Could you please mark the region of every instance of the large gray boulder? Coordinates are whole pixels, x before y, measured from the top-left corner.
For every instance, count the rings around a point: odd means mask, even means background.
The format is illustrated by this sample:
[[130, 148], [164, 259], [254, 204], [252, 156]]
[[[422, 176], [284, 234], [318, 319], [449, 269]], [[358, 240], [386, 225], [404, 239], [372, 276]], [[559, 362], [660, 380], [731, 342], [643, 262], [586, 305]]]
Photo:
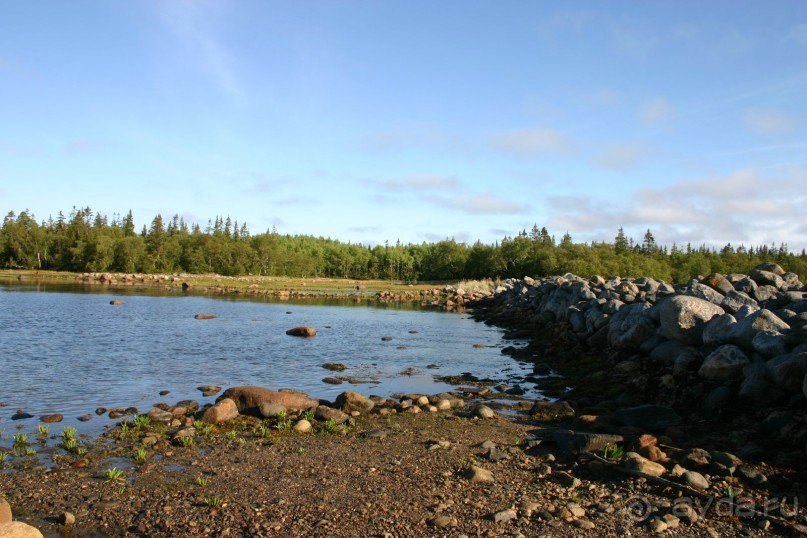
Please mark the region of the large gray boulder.
[[741, 308], [746, 305], [751, 307], [755, 310], [760, 309], [756, 301], [746, 293], [739, 291], [731, 290], [724, 297], [720, 304], [721, 307], [728, 312], [734, 314]]
[[723, 295], [725, 295], [731, 291], [735, 291], [732, 283], [724, 275], [717, 273], [712, 273], [701, 280], [701, 283], [708, 286]]
[[758, 332], [765, 330], [780, 332], [785, 332], [791, 328], [770, 310], [766, 309], [762, 309], [753, 313], [738, 321], [732, 330], [729, 341], [746, 349], [753, 349], [753, 340]]
[[716, 305], [720, 305], [724, 298], [723, 293], [701, 283], [692, 283], [686, 293], [688, 295], [706, 300]]
[[704, 329], [702, 339], [704, 345], [711, 346], [723, 345], [729, 343], [729, 338], [731, 334], [733, 327], [737, 322], [735, 318], [730, 314], [724, 314], [722, 315], [713, 317], [706, 325]]
[[787, 353], [787, 337], [777, 331], [763, 330], [755, 334], [752, 340], [752, 346], [755, 351], [764, 357], [771, 358]]
[[752, 357], [751, 363], [743, 371], [744, 378], [738, 391], [738, 397], [743, 400], [752, 404], [764, 406], [769, 405], [779, 399], [785, 394], [784, 391], [775, 385], [768, 379], [766, 365], [765, 361], [757, 355]]
[[627, 349], [638, 350], [643, 342], [655, 336], [656, 332], [656, 327], [647, 313], [650, 308], [649, 303], [635, 303], [623, 307], [613, 316], [609, 326], [608, 340], [610, 346], [616, 349]]
[[701, 377], [710, 381], [726, 381], [736, 379], [740, 377], [744, 369], [750, 362], [748, 358], [741, 348], [735, 345], [727, 344], [718, 348], [706, 357], [698, 372]]
[[796, 393], [803, 390], [803, 383], [805, 375], [807, 375], [807, 352], [799, 352], [780, 356], [770, 360], [766, 364], [766, 368], [768, 376], [776, 385], [792, 393]]
[[703, 331], [708, 321], [714, 317], [726, 313], [721, 307], [700, 298], [682, 295], [673, 297], [664, 301], [660, 308], [660, 320], [663, 333], [669, 338], [691, 345], [701, 345], [703, 341]]

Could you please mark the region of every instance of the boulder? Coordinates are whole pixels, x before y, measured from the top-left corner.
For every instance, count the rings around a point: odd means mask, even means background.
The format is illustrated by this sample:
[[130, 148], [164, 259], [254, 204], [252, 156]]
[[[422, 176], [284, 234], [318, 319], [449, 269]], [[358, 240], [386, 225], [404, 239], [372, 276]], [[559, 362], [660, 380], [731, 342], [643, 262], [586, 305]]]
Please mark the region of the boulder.
[[803, 383], [805, 375], [807, 375], [807, 352], [799, 352], [780, 356], [769, 360], [766, 364], [766, 369], [768, 377], [778, 386], [792, 393], [795, 393], [803, 390]]
[[350, 391], [346, 391], [337, 396], [335, 403], [335, 407], [346, 413], [350, 413], [356, 411], [360, 413], [365, 413], [370, 411], [375, 405], [373, 401], [358, 393]]
[[754, 355], [750, 364], [743, 371], [744, 378], [738, 391], [738, 397], [743, 400], [755, 405], [766, 406], [783, 397], [784, 391], [775, 385], [768, 379], [765, 361], [757, 355]]
[[692, 283], [686, 292], [687, 295], [703, 299], [716, 305], [720, 305], [724, 298], [723, 293], [701, 283]]
[[728, 292], [719, 305], [726, 311], [733, 314], [735, 313], [744, 306], [749, 306], [755, 310], [759, 309], [758, 302], [744, 292], [732, 290]]
[[705, 326], [702, 337], [704, 346], [716, 346], [729, 343], [729, 340], [733, 327], [737, 322], [734, 316], [730, 314], [723, 314], [712, 318]]
[[116, 306], [125, 304], [126, 303], [122, 300], [116, 299], [110, 301], [110, 305]]
[[263, 402], [282, 404], [288, 411], [302, 411], [314, 408], [318, 405], [318, 401], [309, 398], [305, 393], [284, 389], [277, 391], [255, 386], [239, 386], [229, 388], [218, 398], [217, 402], [225, 398], [230, 398], [236, 403], [239, 413], [260, 416], [260, 406]]
[[337, 409], [323, 405], [319, 405], [315, 411], [315, 417], [317, 420], [324, 421], [333, 420], [336, 424], [341, 424], [345, 422], [349, 419], [349, 415], [338, 409]]
[[201, 420], [203, 422], [211, 424], [220, 424], [236, 418], [239, 413], [236, 402], [229, 398], [224, 398], [217, 401], [216, 404], [208, 408], [202, 415]]
[[706, 323], [714, 317], [725, 313], [722, 308], [703, 299], [684, 295], [675, 296], [664, 301], [660, 308], [660, 320], [663, 333], [670, 339], [677, 340], [688, 345], [701, 345], [703, 341], [703, 331]]
[[43, 538], [42, 533], [34, 527], [19, 521], [12, 521], [5, 523], [0, 523], [0, 538]]
[[729, 341], [746, 349], [753, 349], [753, 340], [758, 332], [765, 330], [784, 332], [790, 329], [788, 325], [768, 309], [761, 309], [737, 321], [737, 324], [733, 326], [731, 333], [729, 337]]
[[299, 326], [288, 330], [286, 332], [287, 335], [302, 337], [311, 337], [316, 336], [317, 332], [315, 328], [307, 326]]
[[213, 314], [205, 313], [195, 314], [194, 318], [198, 320], [205, 320], [214, 319], [217, 317]]
[[12, 512], [11, 507], [7, 500], [1, 497], [0, 498], [0, 524], [7, 523], [12, 521]]
[[651, 306], [647, 303], [635, 303], [623, 307], [613, 316], [609, 325], [608, 340], [610, 346], [616, 349], [627, 349], [638, 350], [643, 342], [655, 336], [656, 332], [656, 327], [646, 312]]
[[662, 431], [672, 426], [680, 424], [681, 418], [673, 409], [667, 406], [651, 404], [647, 404], [631, 408], [623, 409], [613, 414], [616, 418], [628, 426], [632, 426], [651, 431]]
[[653, 476], [659, 477], [667, 471], [664, 466], [660, 464], [643, 457], [639, 454], [634, 452], [627, 452], [624, 456], [623, 466], [630, 470], [639, 472]]
[[298, 433], [307, 433], [312, 430], [312, 425], [309, 421], [305, 419], [301, 419], [294, 425], [293, 430]]
[[701, 280], [702, 284], [708, 286], [722, 295], [725, 295], [734, 290], [732, 283], [723, 275], [718, 273], [712, 273]]
[[169, 424], [174, 418], [173, 413], [156, 407], [153, 407], [147, 414], [151, 422], [157, 424]]
[[284, 414], [288, 411], [285, 406], [281, 404], [270, 402], [262, 402], [259, 406], [259, 412], [262, 417], [267, 418], [272, 418], [278, 415]]
[[51, 414], [40, 417], [40, 421], [44, 423], [57, 423], [61, 422], [65, 417], [61, 414]]
[[735, 345], [727, 344], [720, 347], [707, 356], [697, 373], [703, 378], [710, 381], [726, 381], [736, 379], [740, 377], [744, 369], [750, 362], [748, 358], [741, 348]]
[[787, 337], [779, 332], [770, 330], [761, 330], [752, 338], [752, 346], [755, 351], [766, 358], [770, 358], [786, 354], [787, 352]]
[[530, 416], [539, 420], [551, 420], [575, 416], [575, 411], [569, 403], [565, 401], [560, 401], [552, 402], [539, 400], [534, 403], [529, 412]]

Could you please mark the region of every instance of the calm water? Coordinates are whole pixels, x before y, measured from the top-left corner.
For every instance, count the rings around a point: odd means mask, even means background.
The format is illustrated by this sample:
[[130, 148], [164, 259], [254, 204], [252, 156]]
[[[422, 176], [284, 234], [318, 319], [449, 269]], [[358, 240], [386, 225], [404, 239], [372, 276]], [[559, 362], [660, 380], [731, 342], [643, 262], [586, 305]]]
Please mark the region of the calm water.
[[[138, 407], [143, 413], [160, 400], [170, 404], [191, 397], [203, 404], [216, 398], [202, 398], [197, 386], [259, 385], [274, 389], [286, 387], [301, 390], [314, 397], [332, 400], [343, 390], [387, 396], [397, 392], [437, 393], [453, 387], [433, 381], [433, 375], [454, 375], [466, 372], [503, 381], [515, 380], [532, 369], [501, 353], [501, 331], [473, 321], [467, 315], [401, 307], [329, 305], [197, 296], [150, 296], [143, 290], [128, 291], [59, 286], [39, 287], [14, 285], [0, 287], [0, 404], [0, 426], [8, 435], [17, 424], [25, 424], [25, 431], [35, 430], [39, 416], [51, 413], [65, 414], [64, 425], [77, 425], [81, 431], [96, 431], [112, 421], [96, 416], [86, 424], [76, 422], [76, 417], [93, 412], [98, 407]], [[321, 381], [331, 374], [373, 379], [373, 383], [333, 386]], [[308, 339], [286, 336], [286, 329], [305, 324], [318, 329], [318, 336]], [[325, 362], [342, 362], [348, 369], [334, 374], [319, 366]], [[9, 419], [20, 408], [38, 418], [19, 421]], [[211, 320], [194, 320], [196, 313], [214, 313], [217, 317]], [[108, 304], [112, 298], [125, 299], [123, 307]], [[159, 397], [160, 390], [170, 390], [170, 395]], [[495, 347], [473, 348], [474, 343]], [[415, 369], [412, 375], [401, 373], [406, 369]]]

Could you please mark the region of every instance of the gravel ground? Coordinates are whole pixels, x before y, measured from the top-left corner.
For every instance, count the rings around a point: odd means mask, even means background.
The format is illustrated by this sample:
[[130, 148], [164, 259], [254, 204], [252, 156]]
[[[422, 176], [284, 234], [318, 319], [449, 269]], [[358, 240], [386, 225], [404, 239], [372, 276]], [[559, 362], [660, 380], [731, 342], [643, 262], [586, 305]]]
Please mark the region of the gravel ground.
[[[299, 433], [274, 431], [261, 438], [258, 419], [243, 418], [195, 438], [193, 445], [184, 448], [162, 440], [148, 449], [144, 463], [136, 464], [132, 456], [147, 432], [135, 429], [96, 440], [82, 456], [55, 454], [53, 466], [13, 457], [0, 474], [0, 496], [6, 496], [16, 519], [34, 525], [48, 536], [558, 536], [658, 536], [650, 527], [666, 516], [671, 529], [661, 532], [677, 536], [756, 536], [794, 533], [774, 525], [767, 529], [763, 518], [740, 518], [724, 509], [720, 514], [714, 507], [692, 524], [673, 503], [682, 492], [644, 480], [610, 472], [598, 463], [560, 457], [555, 446], [534, 440], [542, 425], [502, 415], [489, 419], [474, 418], [459, 412], [359, 416], [354, 426], [331, 433]], [[467, 471], [475, 466], [490, 471], [493, 481], [475, 481]], [[121, 480], [108, 480], [107, 470], [113, 466], [123, 469]], [[76, 517], [73, 526], [62, 525], [65, 511]], [[637, 509], [650, 512], [649, 521], [631, 512]], [[489, 444], [497, 446], [491, 458]]]

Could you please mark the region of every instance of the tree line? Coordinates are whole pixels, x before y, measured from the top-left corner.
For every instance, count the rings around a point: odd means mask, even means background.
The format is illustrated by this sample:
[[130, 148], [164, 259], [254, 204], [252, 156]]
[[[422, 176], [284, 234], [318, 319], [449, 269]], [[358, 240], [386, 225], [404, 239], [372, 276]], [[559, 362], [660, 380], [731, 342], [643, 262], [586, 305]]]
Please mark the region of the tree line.
[[674, 283], [685, 282], [694, 276], [712, 273], [746, 273], [762, 261], [774, 261], [805, 279], [807, 272], [807, 253], [792, 254], [785, 244], [751, 247], [727, 245], [720, 249], [688, 245], [658, 246], [650, 230], [637, 243], [620, 228], [612, 242], [575, 243], [567, 232], [558, 241], [544, 226], [520, 231], [493, 244], [456, 242], [453, 238], [433, 243], [365, 245], [306, 235], [283, 235], [274, 230], [252, 235], [246, 224], [220, 217], [210, 220], [204, 229], [198, 224], [189, 225], [177, 214], [167, 221], [160, 215], [137, 231], [131, 210], [126, 216], [109, 216], [86, 207], [39, 222], [27, 211], [7, 213], [0, 229], [0, 266], [6, 268], [42, 269], [81, 272], [157, 273], [180, 272], [202, 274], [325, 277], [411, 281], [437, 281], [555, 275], [569, 272], [583, 276], [597, 275], [633, 277], [648, 276]]

